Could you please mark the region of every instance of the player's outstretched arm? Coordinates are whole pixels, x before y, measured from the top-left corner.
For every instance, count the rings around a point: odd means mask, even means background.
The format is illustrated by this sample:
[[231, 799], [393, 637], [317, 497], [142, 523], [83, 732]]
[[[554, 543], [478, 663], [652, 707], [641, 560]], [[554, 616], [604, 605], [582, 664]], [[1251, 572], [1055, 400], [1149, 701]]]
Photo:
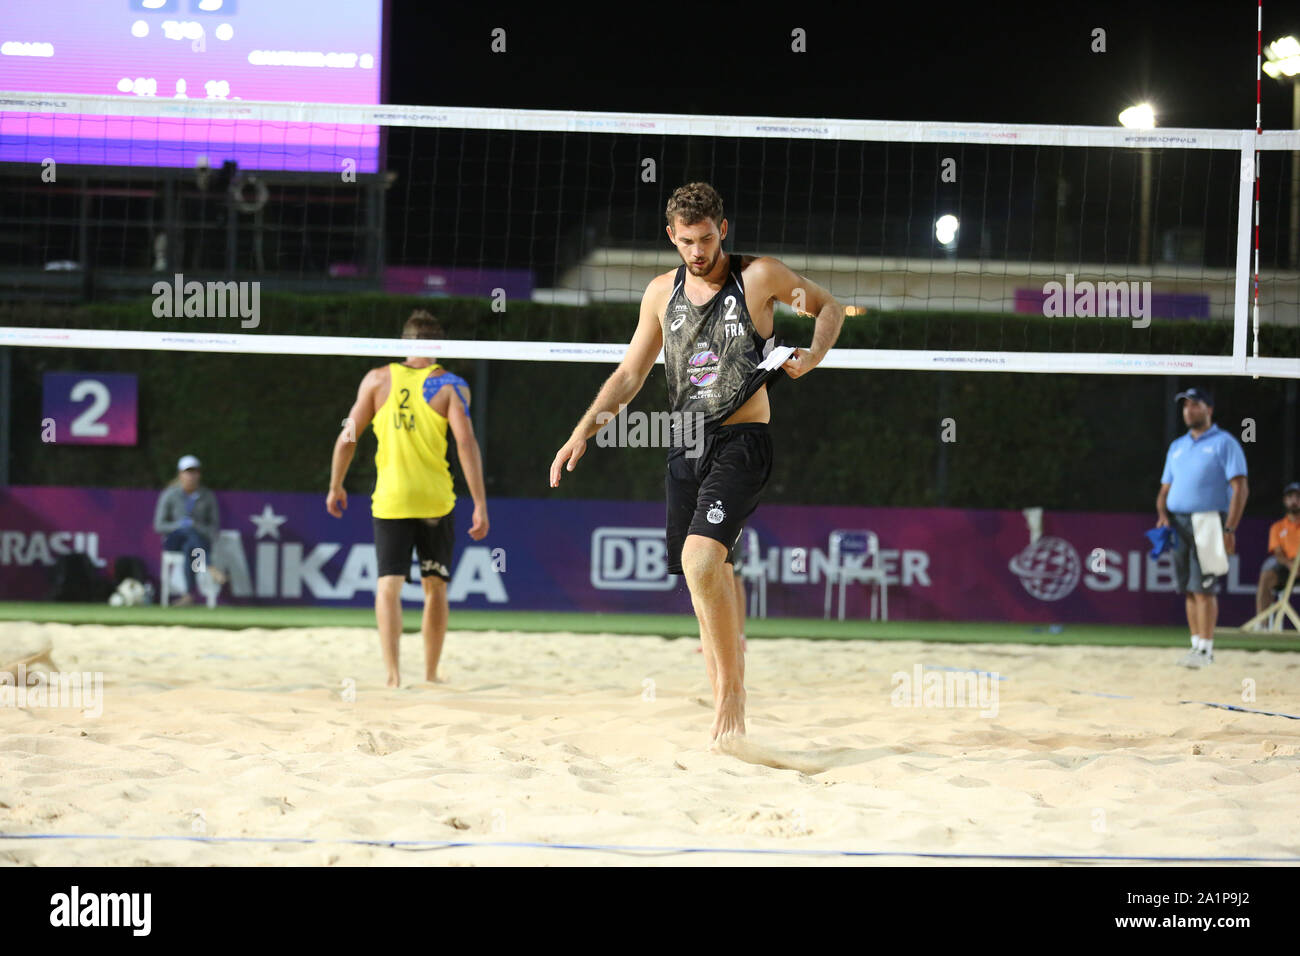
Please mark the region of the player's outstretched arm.
[[604, 384], [590, 407], [575, 427], [569, 439], [558, 452], [550, 468], [549, 487], [557, 487], [563, 470], [572, 471], [585, 452], [587, 440], [603, 426], [598, 420], [604, 412], [615, 416], [641, 389], [663, 346], [663, 336], [659, 316], [660, 304], [669, 275], [652, 280], [643, 296], [638, 325], [624, 358]]
[[758, 267], [758, 276], [763, 288], [773, 298], [792, 306], [796, 311], [816, 316], [811, 349], [797, 349], [792, 357], [782, 366], [793, 379], [808, 373], [819, 364], [838, 339], [845, 316], [844, 307], [826, 290], [814, 282], [796, 273], [779, 260], [771, 257], [760, 257], [750, 268]]
[[340, 433], [336, 440], [332, 454], [330, 483], [326, 501], [327, 510], [333, 517], [340, 517], [347, 506], [347, 496], [343, 486], [343, 481], [355, 453], [357, 437], [371, 422], [375, 413], [374, 400], [380, 369], [372, 369], [363, 379], [359, 386], [357, 396], [347, 417], [342, 421]]
[[[452, 388], [447, 418], [456, 441], [459, 462], [474, 503], [472, 522], [468, 535], [475, 540], [482, 540], [488, 532], [489, 526], [488, 513], [480, 451], [466, 407], [456, 390]], [[466, 401], [470, 400], [469, 389], [465, 388]]]

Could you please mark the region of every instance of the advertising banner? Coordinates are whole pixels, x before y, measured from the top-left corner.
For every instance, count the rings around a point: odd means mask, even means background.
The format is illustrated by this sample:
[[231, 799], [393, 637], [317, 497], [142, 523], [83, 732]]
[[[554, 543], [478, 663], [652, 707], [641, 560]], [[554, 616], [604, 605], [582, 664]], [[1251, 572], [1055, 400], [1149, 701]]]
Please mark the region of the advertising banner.
[[[1178, 625], [1184, 621], [1183, 601], [1174, 593], [1170, 558], [1150, 561], [1144, 532], [1154, 525], [1154, 514], [1046, 513], [1031, 528], [1030, 515], [1014, 510], [896, 509], [826, 506], [761, 505], [748, 526], [757, 532], [769, 616], [822, 617], [832, 570], [828, 540], [835, 530], [864, 530], [876, 534], [890, 619]], [[481, 543], [468, 538], [472, 502], [462, 497], [455, 508], [456, 548], [449, 596], [454, 607], [597, 612], [691, 613], [684, 580], [667, 573], [662, 503], [582, 500], [496, 499], [489, 501], [491, 531]], [[219, 599], [226, 604], [370, 606], [373, 601], [376, 567], [368, 496], [352, 494], [343, 519], [327, 515], [323, 494], [217, 491], [222, 531], [206, 559], [226, 570], [229, 580]], [[47, 596], [52, 567], [62, 553], [83, 552], [108, 576], [117, 557], [139, 556], [157, 576], [162, 538], [151, 529], [157, 490], [18, 487], [0, 490], [0, 600], [38, 600]], [[1244, 520], [1220, 601], [1222, 624], [1238, 624], [1253, 614], [1254, 583], [1266, 554], [1267, 520]], [[854, 581], [845, 590], [846, 617], [868, 617], [874, 585]], [[420, 601], [419, 570], [414, 567], [403, 599]], [[831, 588], [830, 614], [838, 613], [838, 587]], [[860, 552], [845, 557], [849, 562], [871, 561]]]

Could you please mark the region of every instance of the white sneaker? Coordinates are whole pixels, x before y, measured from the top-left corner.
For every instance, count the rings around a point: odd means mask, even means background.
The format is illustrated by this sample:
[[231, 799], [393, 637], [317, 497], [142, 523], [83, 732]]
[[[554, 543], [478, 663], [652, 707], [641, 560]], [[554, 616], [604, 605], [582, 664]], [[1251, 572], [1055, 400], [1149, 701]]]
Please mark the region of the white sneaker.
[[1202, 668], [1212, 664], [1214, 659], [1212, 651], [1201, 651], [1193, 649], [1189, 651], [1176, 662], [1181, 666], [1192, 668]]

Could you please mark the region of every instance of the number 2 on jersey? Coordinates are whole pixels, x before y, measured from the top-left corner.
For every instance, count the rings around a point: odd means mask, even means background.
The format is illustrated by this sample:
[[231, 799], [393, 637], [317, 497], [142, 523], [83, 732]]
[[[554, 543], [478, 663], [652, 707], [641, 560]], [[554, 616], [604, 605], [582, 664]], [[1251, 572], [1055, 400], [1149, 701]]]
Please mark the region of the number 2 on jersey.
[[[393, 417], [393, 425], [395, 429], [401, 429], [414, 430], [415, 426], [415, 418], [412, 412], [410, 415], [403, 411], [397, 411]], [[407, 409], [409, 400], [410, 391], [407, 387], [399, 390], [402, 398], [399, 404], [399, 409]]]

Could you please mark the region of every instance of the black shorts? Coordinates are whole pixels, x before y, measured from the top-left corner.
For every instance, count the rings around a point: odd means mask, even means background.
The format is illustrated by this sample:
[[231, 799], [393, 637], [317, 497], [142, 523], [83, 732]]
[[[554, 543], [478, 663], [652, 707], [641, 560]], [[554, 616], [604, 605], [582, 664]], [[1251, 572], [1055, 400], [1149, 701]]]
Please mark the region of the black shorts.
[[718, 428], [705, 436], [700, 456], [693, 458], [687, 457], [685, 448], [675, 447], [669, 452], [666, 480], [666, 535], [669, 573], [682, 574], [681, 557], [687, 535], [701, 535], [718, 541], [730, 550], [725, 560], [734, 565], [739, 549], [739, 539], [745, 523], [755, 510], [771, 474], [773, 457], [771, 437], [767, 423], [742, 423]]
[[[1180, 593], [1198, 593], [1215, 595], [1219, 593], [1223, 576], [1202, 575], [1194, 539], [1191, 513], [1176, 513], [1170, 512], [1170, 522], [1175, 531], [1177, 539], [1172, 555], [1176, 589]], [[1226, 513], [1220, 512], [1221, 521], [1226, 527]]]
[[437, 576], [447, 582], [450, 578], [453, 552], [453, 511], [441, 517], [424, 519], [395, 519], [373, 518], [378, 576], [399, 575], [410, 583], [411, 558], [413, 549], [418, 556], [422, 578]]

